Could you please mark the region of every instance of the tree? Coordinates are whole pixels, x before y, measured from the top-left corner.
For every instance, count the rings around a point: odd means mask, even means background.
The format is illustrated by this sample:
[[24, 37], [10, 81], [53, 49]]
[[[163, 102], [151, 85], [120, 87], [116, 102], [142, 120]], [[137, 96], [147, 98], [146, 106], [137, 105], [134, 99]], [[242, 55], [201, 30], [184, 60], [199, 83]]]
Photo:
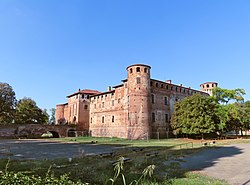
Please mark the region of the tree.
[[213, 94], [212, 92], [214, 100], [218, 103], [224, 104], [228, 104], [231, 100], [237, 102], [244, 102], [243, 94], [244, 95], [246, 94], [244, 89], [242, 89], [238, 88], [233, 90], [218, 88], [220, 87], [217, 87], [213, 89]]
[[217, 130], [217, 126], [215, 121], [216, 117], [214, 109], [215, 109], [215, 105], [211, 97], [205, 96], [203, 96], [199, 94], [195, 94], [195, 95], [185, 98], [180, 102], [176, 103], [174, 107], [174, 112], [172, 116], [171, 122], [171, 126], [173, 130], [177, 133], [194, 134], [198, 134], [203, 136], [204, 135], [202, 134], [215, 132]]
[[10, 123], [13, 121], [15, 109], [16, 100], [15, 93], [12, 88], [8, 83], [1, 83], [0, 81], [0, 123]]
[[56, 114], [56, 109], [55, 108], [51, 108], [50, 110], [51, 114], [49, 122], [51, 124], [55, 124], [56, 123], [55, 112]]
[[47, 123], [48, 117], [48, 115], [41, 109], [37, 106], [35, 101], [30, 98], [24, 97], [23, 99], [19, 100], [16, 107], [15, 122], [15, 123], [20, 124], [43, 124]]

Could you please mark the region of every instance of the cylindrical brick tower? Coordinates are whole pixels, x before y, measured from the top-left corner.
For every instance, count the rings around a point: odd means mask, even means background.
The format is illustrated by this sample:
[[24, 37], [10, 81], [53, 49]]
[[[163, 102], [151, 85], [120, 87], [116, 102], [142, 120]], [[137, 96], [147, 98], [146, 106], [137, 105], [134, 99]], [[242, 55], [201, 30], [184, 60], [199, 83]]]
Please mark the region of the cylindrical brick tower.
[[128, 106], [128, 138], [134, 139], [145, 138], [151, 137], [150, 136], [151, 129], [149, 124], [150, 122], [150, 106], [149, 102], [150, 98], [150, 71], [151, 67], [147, 65], [140, 64], [137, 64], [127, 67], [128, 78], [128, 97], [129, 101]]
[[214, 82], [207, 82], [205, 83], [204, 83], [200, 85], [201, 89], [201, 91], [208, 93], [211, 97], [212, 95], [212, 90], [217, 87], [218, 87], [218, 83]]

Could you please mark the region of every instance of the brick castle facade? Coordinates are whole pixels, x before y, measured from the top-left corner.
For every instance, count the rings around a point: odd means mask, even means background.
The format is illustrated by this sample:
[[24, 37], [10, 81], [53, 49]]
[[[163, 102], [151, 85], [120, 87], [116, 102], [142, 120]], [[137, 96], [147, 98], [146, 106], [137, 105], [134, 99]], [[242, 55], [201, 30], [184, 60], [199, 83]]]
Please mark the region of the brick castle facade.
[[121, 84], [113, 87], [114, 88], [109, 87], [107, 92], [101, 92], [94, 90], [80, 90], [77, 92], [68, 96], [68, 103], [64, 104], [60, 104], [56, 106], [56, 124], [64, 124], [68, 123], [72, 124], [76, 124], [76, 130], [86, 131], [97, 137], [115, 137], [132, 139], [162, 137], [168, 137], [171, 133], [169, 123], [174, 107], [174, 103], [181, 100], [186, 97], [196, 93], [207, 95], [211, 94], [211, 89], [218, 86], [216, 82], [210, 82], [201, 84], [201, 91], [196, 90], [178, 85], [172, 84], [171, 80], [163, 81], [152, 79], [150, 73], [151, 67], [143, 64], [136, 64], [127, 67], [127, 79], [123, 80]]

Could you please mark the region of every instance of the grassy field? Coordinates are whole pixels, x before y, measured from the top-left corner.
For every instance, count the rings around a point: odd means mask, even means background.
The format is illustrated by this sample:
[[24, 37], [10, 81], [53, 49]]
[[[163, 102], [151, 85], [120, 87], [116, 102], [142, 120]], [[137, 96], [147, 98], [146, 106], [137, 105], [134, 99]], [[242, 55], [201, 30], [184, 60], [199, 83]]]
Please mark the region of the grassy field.
[[[98, 138], [84, 137], [80, 138], [69, 138], [51, 139], [52, 141], [89, 143], [111, 145], [122, 145], [127, 147], [115, 152], [113, 155], [93, 156], [80, 156], [71, 160], [66, 158], [62, 159], [33, 161], [17, 161], [13, 160], [9, 161], [8, 167], [8, 171], [21, 172], [28, 175], [34, 175], [45, 176], [49, 168], [56, 177], [66, 173], [72, 180], [77, 181], [86, 182], [92, 184], [104, 184], [104, 182], [114, 176], [114, 167], [113, 163], [121, 156], [129, 160], [124, 165], [123, 175], [125, 175], [127, 184], [140, 177], [144, 169], [149, 165], [154, 165], [156, 166], [153, 177], [146, 180], [143, 184], [153, 184], [151, 185], [166, 184], [182, 185], [191, 184], [218, 184], [227, 184], [224, 182], [198, 174], [195, 174], [181, 170], [178, 160], [187, 155], [191, 155], [203, 149], [203, 144], [206, 142], [208, 147], [209, 146], [213, 147], [212, 141], [202, 141], [185, 139], [149, 140], [151, 141], [141, 140], [129, 140], [113, 138]], [[5, 170], [8, 160], [3, 158], [0, 162], [0, 170]], [[216, 141], [216, 145], [222, 145], [227, 144], [227, 141]], [[118, 179], [117, 184], [122, 184], [122, 179]]]

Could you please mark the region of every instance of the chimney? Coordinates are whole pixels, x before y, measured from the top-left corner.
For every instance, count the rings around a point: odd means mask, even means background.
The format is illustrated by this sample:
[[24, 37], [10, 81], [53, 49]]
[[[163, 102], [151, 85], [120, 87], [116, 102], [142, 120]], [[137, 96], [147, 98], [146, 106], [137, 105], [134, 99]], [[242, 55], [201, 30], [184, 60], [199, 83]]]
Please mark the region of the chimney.
[[107, 91], [111, 91], [111, 86], [108, 86], [107, 89]]
[[166, 84], [167, 83], [171, 84], [171, 80], [166, 80]]
[[78, 91], [80, 92], [81, 90], [79, 87]]

